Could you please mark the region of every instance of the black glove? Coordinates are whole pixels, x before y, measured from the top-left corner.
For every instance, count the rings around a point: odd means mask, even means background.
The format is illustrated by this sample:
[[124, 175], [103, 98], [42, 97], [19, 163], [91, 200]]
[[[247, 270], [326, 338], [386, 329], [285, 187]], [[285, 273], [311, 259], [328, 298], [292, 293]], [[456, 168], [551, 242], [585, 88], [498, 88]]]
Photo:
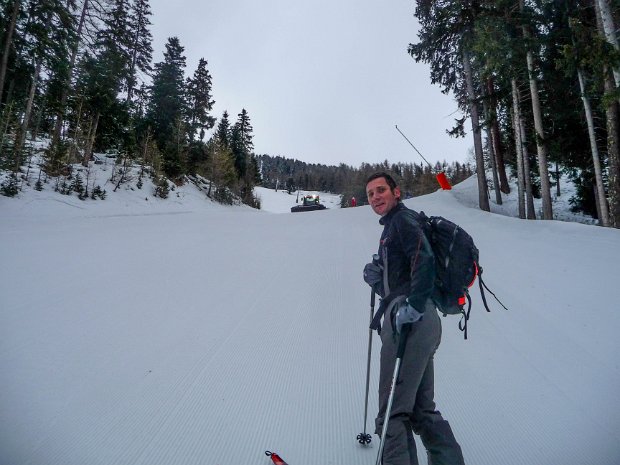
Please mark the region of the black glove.
[[381, 268], [378, 264], [374, 263], [369, 263], [365, 265], [363, 272], [363, 277], [365, 282], [372, 287], [382, 282], [383, 277], [383, 273]]

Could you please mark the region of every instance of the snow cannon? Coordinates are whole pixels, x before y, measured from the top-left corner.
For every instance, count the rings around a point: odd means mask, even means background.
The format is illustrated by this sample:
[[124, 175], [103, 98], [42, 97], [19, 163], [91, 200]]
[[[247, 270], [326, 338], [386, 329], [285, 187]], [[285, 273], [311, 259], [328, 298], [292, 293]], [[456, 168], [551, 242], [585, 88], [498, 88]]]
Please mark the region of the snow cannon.
[[[436, 174], [436, 178], [442, 190], [450, 190], [452, 189], [451, 185], [444, 172], [441, 171]], [[432, 172], [433, 168], [426, 158], [422, 154], [405, 135], [398, 127], [396, 124], [395, 127], [396, 129], [418, 154], [427, 164]]]
[[275, 453], [269, 451], [265, 451], [265, 455], [270, 456], [274, 464], [275, 465], [287, 465], [287, 464], [280, 456]]
[[453, 189], [447, 177], [443, 171], [440, 172], [436, 174], [436, 178], [442, 190], [449, 190]]

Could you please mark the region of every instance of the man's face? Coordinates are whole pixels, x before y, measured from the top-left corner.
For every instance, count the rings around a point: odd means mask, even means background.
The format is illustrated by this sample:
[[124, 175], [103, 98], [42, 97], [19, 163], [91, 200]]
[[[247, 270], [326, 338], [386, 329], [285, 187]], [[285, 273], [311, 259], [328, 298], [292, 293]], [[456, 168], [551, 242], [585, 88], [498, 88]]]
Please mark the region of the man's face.
[[401, 194], [399, 188], [397, 187], [392, 191], [384, 178], [380, 177], [369, 182], [366, 187], [367, 194], [369, 203], [374, 212], [381, 216], [385, 215], [397, 204]]

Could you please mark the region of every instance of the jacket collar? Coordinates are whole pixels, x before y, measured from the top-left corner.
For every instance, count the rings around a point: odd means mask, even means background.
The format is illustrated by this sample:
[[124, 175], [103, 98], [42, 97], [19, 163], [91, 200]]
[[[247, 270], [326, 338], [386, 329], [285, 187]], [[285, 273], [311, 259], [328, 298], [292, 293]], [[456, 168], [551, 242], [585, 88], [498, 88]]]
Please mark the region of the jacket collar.
[[382, 226], [383, 225], [389, 224], [396, 213], [407, 208], [401, 201], [398, 201], [398, 202], [387, 214], [380, 218], [379, 222]]

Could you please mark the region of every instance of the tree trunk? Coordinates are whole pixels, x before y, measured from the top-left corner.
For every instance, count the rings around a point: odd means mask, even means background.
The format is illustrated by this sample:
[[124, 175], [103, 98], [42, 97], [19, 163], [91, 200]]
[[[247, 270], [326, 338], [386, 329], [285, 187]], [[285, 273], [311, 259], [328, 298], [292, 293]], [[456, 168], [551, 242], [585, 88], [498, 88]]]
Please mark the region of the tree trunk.
[[82, 163], [83, 166], [88, 166], [88, 162], [91, 158], [98, 125], [100, 115], [97, 111], [93, 119], [91, 129], [89, 133], [88, 139], [87, 146], [84, 152]]
[[[608, 0], [596, 0], [596, 2], [601, 19], [605, 37], [608, 42], [613, 46], [616, 52], [620, 52], [620, 45], [616, 34], [616, 30], [611, 8]], [[616, 87], [620, 87], [620, 69], [617, 65], [613, 67], [613, 73]]]
[[492, 118], [489, 106], [487, 99], [483, 99], [483, 110], [487, 124], [485, 126], [487, 137], [487, 142], [489, 157], [492, 173], [495, 196], [497, 205], [502, 205], [502, 200], [496, 163], [495, 149], [492, 138], [493, 139], [490, 122]]
[[62, 87], [60, 102], [59, 108], [57, 112], [55, 124], [52, 134], [51, 149], [53, 150], [58, 144], [60, 140], [62, 128], [64, 121], [64, 115], [66, 110], [69, 93], [76, 60], [79, 48], [79, 45], [85, 20], [89, 0], [84, 0], [83, 6], [78, 27], [76, 34], [76, 43], [71, 54], [69, 69], [66, 83]]
[[[609, 198], [609, 205], [610, 225], [616, 228], [620, 228], [620, 151], [618, 141], [618, 137], [620, 133], [619, 111], [620, 109], [617, 100], [612, 100], [606, 108], [607, 132], [607, 148], [609, 164], [608, 186]], [[611, 94], [615, 89], [613, 81], [609, 73], [605, 73], [605, 94]]]
[[[540, 178], [543, 215], [543, 219], [548, 220], [552, 220], [553, 216], [548, 168], [547, 163], [548, 158], [544, 127], [543, 128], [542, 113], [537, 82], [535, 74], [534, 57], [531, 50], [527, 50], [526, 55], [527, 65], [529, 80], [536, 137], [536, 141]], [[531, 35], [526, 24], [522, 28], [524, 39], [530, 41]], [[524, 0], [519, 0], [521, 10], [524, 10]]]
[[41, 60], [35, 64], [35, 71], [33, 76], [22, 123], [17, 133], [15, 141], [14, 152], [16, 160], [17, 161], [21, 159], [21, 153], [26, 139], [31, 117], [34, 98], [36, 93], [36, 89], [41, 68]]
[[12, 44], [12, 38], [15, 28], [20, 7], [21, 0], [14, 0], [11, 18], [7, 28], [7, 34], [2, 52], [2, 59], [0, 63], [0, 104], [2, 100], [4, 85], [8, 63], [10, 49]]
[[13, 111], [13, 102], [9, 101], [7, 104], [6, 110], [3, 115], [5, 116], [4, 120], [0, 120], [1, 125], [0, 132], [0, 157], [3, 153], [3, 147], [6, 146], [5, 142], [5, 138], [8, 138], [9, 130], [11, 123], [11, 115]]
[[[131, 55], [131, 59], [129, 71], [130, 80], [128, 80], [127, 87], [127, 92], [126, 101], [129, 105], [132, 103], [133, 93], [135, 84], [134, 79], [137, 60], [137, 45], [139, 38], [139, 33], [140, 29], [136, 27], [133, 44], [132, 43], [133, 49]], [[142, 20], [142, 10], [140, 9], [139, 16], [136, 20], [136, 24], [140, 24]]]
[[468, 96], [474, 141], [474, 147], [476, 159], [476, 167], [478, 184], [479, 202], [480, 209], [486, 211], [490, 211], [489, 200], [487, 194], [488, 187], [487, 186], [481, 135], [479, 117], [478, 105], [474, 89], [473, 80], [473, 75], [468, 51], [464, 47], [463, 52], [463, 68], [467, 91]]
[[[618, 138], [620, 134], [619, 111], [620, 111], [619, 99], [610, 100], [605, 110], [607, 125], [607, 147], [609, 166], [608, 184], [610, 225], [620, 229], [620, 151], [618, 142]], [[616, 90], [616, 86], [617, 82], [610, 76], [609, 69], [604, 69], [604, 84], [605, 94], [612, 95]], [[597, 20], [597, 27], [601, 35], [605, 36], [605, 28], [604, 28], [598, 1], [594, 1]], [[614, 33], [612, 37], [612, 41], [616, 37]]]
[[609, 226], [609, 215], [605, 190], [603, 182], [602, 171], [600, 159], [596, 141], [596, 136], [594, 126], [594, 122], [590, 102], [585, 93], [585, 81], [582, 70], [578, 68], [577, 71], [581, 92], [581, 97], [584, 107], [587, 124], [595, 175], [595, 182], [597, 197], [598, 209], [600, 213], [599, 219], [602, 226]]
[[527, 219], [536, 220], [536, 212], [534, 202], [531, 169], [528, 149], [527, 148], [527, 140], [525, 127], [525, 123], [522, 117], [519, 122], [522, 146], [524, 174], [526, 197], [527, 215]]
[[525, 205], [525, 180], [523, 164], [523, 145], [521, 140], [520, 107], [520, 102], [519, 93], [516, 81], [514, 78], [511, 82], [512, 88], [512, 94], [513, 106], [512, 110], [513, 116], [513, 127], [515, 138], [515, 145], [517, 161], [518, 183], [518, 190], [517, 194], [518, 198], [518, 204], [519, 218], [524, 219], [526, 218]]
[[494, 88], [493, 79], [492, 77], [487, 80], [487, 90], [490, 100], [491, 121], [490, 123], [492, 140], [495, 156], [496, 165], [500, 183], [500, 190], [505, 194], [510, 194], [510, 187], [507, 176], [502, 146], [501, 145], [501, 138], [497, 115], [497, 100]]
[[[82, 127], [86, 124], [82, 121], [87, 117], [83, 116], [84, 100], [83, 95], [79, 100], [79, 101], [75, 114], [76, 116], [73, 123], [74, 125], [74, 130], [73, 137], [68, 149], [67, 159], [68, 163], [73, 163], [79, 160], [83, 160], [92, 124], [92, 118], [88, 123], [88, 132]], [[76, 155], [81, 151], [82, 150], [81, 156]]]
[[527, 140], [525, 126], [520, 107], [521, 103], [521, 94], [518, 88], [516, 80], [512, 79], [513, 93], [513, 98], [516, 103], [516, 108], [519, 137], [522, 158], [523, 174], [525, 190], [526, 216], [527, 219], [536, 219], [536, 215], [533, 198], [533, 192], [531, 178], [531, 173], [528, 149], [527, 148]]

